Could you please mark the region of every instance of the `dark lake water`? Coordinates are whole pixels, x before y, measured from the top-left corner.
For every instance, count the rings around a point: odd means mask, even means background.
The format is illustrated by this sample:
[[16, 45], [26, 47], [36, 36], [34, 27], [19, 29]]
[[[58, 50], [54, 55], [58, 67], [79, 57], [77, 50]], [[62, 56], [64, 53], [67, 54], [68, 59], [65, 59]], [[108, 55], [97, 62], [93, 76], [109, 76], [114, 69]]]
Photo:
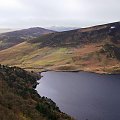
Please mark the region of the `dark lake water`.
[[46, 72], [41, 74], [43, 75], [43, 76], [39, 82], [40, 82], [36, 89], [41, 96], [45, 96], [52, 99], [59, 106], [60, 110], [72, 116], [78, 120], [87, 120], [85, 119], [92, 120], [120, 120], [120, 75], [101, 75], [92, 73], [82, 72], [78, 72], [74, 73], [70, 72]]

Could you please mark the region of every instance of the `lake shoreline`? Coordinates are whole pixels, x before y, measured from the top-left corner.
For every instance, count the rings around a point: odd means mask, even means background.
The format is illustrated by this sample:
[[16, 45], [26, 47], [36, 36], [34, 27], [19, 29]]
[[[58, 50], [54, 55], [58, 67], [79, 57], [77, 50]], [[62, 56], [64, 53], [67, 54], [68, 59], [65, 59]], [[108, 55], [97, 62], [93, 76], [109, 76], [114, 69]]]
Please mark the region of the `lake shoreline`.
[[51, 69], [41, 68], [43, 69], [39, 68], [22, 68], [29, 71], [33, 71], [39, 73], [51, 71], [60, 72], [85, 72], [97, 74], [99, 74], [103, 75], [101, 74], [106, 75], [119, 75], [120, 73], [120, 72], [113, 72], [115, 71], [111, 72], [100, 71], [96, 71], [84, 70], [83, 69], [79, 70], [61, 70], [55, 69]]
[[[119, 75], [113, 75], [115, 76], [105, 74], [103, 75], [88, 72], [80, 71], [76, 72], [70, 71], [71, 72], [61, 71], [43, 71], [41, 75], [43, 76], [40, 80], [36, 90], [38, 91], [38, 93], [42, 95], [52, 99], [59, 107], [61, 111], [63, 111], [69, 115], [72, 116], [78, 120], [81, 119], [88, 119], [92, 120], [93, 118], [104, 117], [110, 117], [106, 115], [108, 114], [106, 111], [109, 111], [109, 114], [111, 113], [111, 103], [115, 103], [113, 104], [116, 105], [116, 102], [112, 102], [115, 100], [119, 101], [116, 94], [113, 93], [115, 92], [117, 93], [119, 86]], [[97, 107], [97, 110], [100, 110], [100, 114], [98, 111], [96, 115], [96, 109]], [[111, 98], [111, 93], [114, 97]], [[103, 114], [103, 110], [105, 113], [106, 114]], [[106, 107], [106, 103], [107, 105], [109, 107]], [[112, 111], [115, 115], [114, 111]], [[119, 119], [119, 115], [117, 115], [118, 117]], [[111, 89], [112, 87], [113, 89], [113, 90]], [[81, 113], [81, 115], [78, 114]], [[100, 102], [103, 101], [105, 102]], [[91, 105], [91, 109], [90, 107]], [[102, 109], [101, 107], [102, 105]]]

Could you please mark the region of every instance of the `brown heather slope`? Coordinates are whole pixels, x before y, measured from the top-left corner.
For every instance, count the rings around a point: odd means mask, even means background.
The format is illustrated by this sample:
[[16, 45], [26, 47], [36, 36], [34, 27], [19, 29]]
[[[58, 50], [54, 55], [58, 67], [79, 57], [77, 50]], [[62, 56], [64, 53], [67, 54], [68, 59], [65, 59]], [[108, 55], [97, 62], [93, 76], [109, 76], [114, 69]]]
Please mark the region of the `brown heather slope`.
[[113, 23], [102, 25], [86, 28], [75, 30], [64, 32], [53, 33], [45, 35], [42, 36], [35, 39], [32, 39], [12, 47], [11, 48], [0, 51], [0, 63], [5, 64], [20, 66], [20, 67], [32, 69], [34, 68], [40, 70], [40, 69], [44, 70], [48, 69], [49, 70], [54, 70], [77, 71], [81, 70], [99, 73], [120, 73], [120, 22], [115, 22], [117, 23]]

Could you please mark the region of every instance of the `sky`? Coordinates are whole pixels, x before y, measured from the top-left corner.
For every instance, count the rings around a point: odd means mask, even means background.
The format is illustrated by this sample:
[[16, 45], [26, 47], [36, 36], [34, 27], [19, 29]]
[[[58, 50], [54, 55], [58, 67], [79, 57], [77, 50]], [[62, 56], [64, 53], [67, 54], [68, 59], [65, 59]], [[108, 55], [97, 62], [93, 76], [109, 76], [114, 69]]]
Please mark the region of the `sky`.
[[119, 15], [120, 9], [120, 0], [0, 0], [0, 28], [19, 28], [38, 27], [45, 27], [56, 26], [75, 27], [85, 27], [112, 22], [119, 21], [120, 21], [120, 13]]

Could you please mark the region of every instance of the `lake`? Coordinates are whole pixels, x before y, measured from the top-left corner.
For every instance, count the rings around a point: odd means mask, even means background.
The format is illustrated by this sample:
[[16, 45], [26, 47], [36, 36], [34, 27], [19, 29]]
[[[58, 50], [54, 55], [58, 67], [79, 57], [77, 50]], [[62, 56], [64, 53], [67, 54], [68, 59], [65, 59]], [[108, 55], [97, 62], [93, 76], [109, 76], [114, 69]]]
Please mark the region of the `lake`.
[[40, 82], [36, 89], [41, 96], [45, 96], [52, 99], [59, 106], [60, 110], [72, 116], [78, 120], [87, 120], [85, 119], [92, 120], [120, 120], [120, 75], [101, 75], [92, 73], [82, 72], [57, 72], [49, 71], [51, 72], [46, 72], [42, 73], [42, 77], [39, 82]]

